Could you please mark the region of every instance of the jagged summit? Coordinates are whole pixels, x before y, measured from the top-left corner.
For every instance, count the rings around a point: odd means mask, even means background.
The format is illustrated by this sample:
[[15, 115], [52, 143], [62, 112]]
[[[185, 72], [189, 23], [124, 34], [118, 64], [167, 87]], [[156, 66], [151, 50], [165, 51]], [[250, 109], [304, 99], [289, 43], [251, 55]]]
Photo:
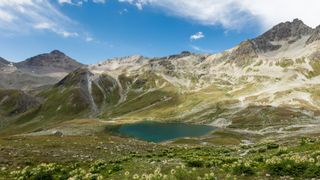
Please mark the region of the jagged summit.
[[17, 67], [24, 70], [30, 71], [30, 70], [40, 74], [54, 72], [70, 72], [78, 68], [83, 66], [84, 65], [80, 63], [61, 52], [57, 50], [55, 50], [49, 53], [42, 54], [29, 58], [26, 60], [16, 64]]
[[281, 23], [275, 26], [271, 29], [257, 38], [262, 38], [267, 40], [269, 41], [273, 41], [290, 40], [290, 38], [300, 38], [301, 36], [310, 35], [314, 30], [310, 27], [304, 24], [303, 21], [302, 21], [298, 19], [295, 19], [291, 22], [289, 22]]
[[277, 42], [285, 41], [289, 43], [290, 44], [295, 42], [305, 36], [311, 35], [315, 30], [310, 27], [306, 25], [302, 21], [298, 19], [295, 19], [291, 22], [289, 22], [281, 23], [275, 26], [260, 36], [252, 40], [253, 43], [254, 41], [255, 48], [260, 52], [264, 52], [276, 50], [282, 47], [282, 45], [281, 44], [277, 44]]

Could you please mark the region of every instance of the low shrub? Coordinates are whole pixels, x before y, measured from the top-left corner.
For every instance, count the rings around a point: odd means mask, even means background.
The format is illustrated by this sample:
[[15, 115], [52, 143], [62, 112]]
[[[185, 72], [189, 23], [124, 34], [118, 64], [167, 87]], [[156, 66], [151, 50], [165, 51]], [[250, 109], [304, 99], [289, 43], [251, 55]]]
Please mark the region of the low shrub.
[[313, 158], [308, 156], [301, 156], [293, 154], [292, 155], [288, 155], [283, 157], [273, 157], [266, 162], [266, 168], [269, 173], [273, 175], [282, 176], [303, 177], [307, 177], [311, 178], [320, 177], [320, 164], [315, 162], [317, 161]]
[[249, 164], [241, 162], [242, 163], [237, 163], [233, 164], [232, 169], [233, 174], [238, 175], [240, 175], [251, 176], [255, 174], [255, 172], [251, 164]]
[[204, 166], [204, 161], [200, 159], [193, 159], [189, 160], [186, 162], [187, 166], [191, 167], [195, 167], [199, 168]]
[[279, 145], [274, 143], [270, 143], [268, 144], [267, 145], [267, 149], [270, 150], [271, 149], [275, 149], [279, 148]]

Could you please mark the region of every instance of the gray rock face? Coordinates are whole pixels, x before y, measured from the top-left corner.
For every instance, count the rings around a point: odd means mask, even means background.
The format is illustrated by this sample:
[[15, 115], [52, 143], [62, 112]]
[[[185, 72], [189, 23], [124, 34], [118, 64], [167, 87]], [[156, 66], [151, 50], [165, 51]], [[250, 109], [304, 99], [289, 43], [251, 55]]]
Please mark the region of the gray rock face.
[[300, 20], [298, 19], [296, 19], [292, 21], [294, 22], [289, 22], [281, 23], [273, 27], [273, 28], [262, 35], [259, 37], [270, 41], [274, 41], [287, 40], [292, 37], [300, 37], [302, 36], [311, 34], [314, 30], [306, 25]]
[[8, 66], [10, 63], [10, 62], [6, 60], [1, 57], [0, 58], [0, 68]]
[[307, 41], [306, 43], [307, 45], [313, 43], [313, 42], [318, 41], [320, 40], [320, 25], [318, 26], [317, 26], [315, 30]]
[[167, 71], [174, 71], [175, 69], [175, 67], [170, 60], [163, 60], [157, 63], [159, 64], [159, 65], [167, 69], [169, 70]]
[[31, 71], [38, 74], [42, 74], [56, 72], [70, 72], [80, 67], [84, 66], [84, 65], [67, 56], [63, 53], [57, 50], [55, 50], [50, 53], [42, 54], [28, 59], [22, 62], [14, 64], [19, 68], [19, 69], [27, 71]]
[[259, 51], [264, 52], [271, 51], [279, 49], [282, 45], [274, 45], [270, 42], [281, 41], [288, 41], [288, 43], [290, 43], [294, 42], [299, 39], [303, 36], [310, 35], [315, 31], [311, 28], [304, 24], [301, 20], [297, 19], [296, 19], [291, 22], [289, 22], [281, 23], [273, 27], [273, 28], [262, 35], [252, 40], [255, 44], [256, 47]]
[[169, 59], [174, 59], [181, 58], [192, 55], [192, 53], [187, 51], [184, 51], [179, 54], [177, 55], [173, 55], [166, 57]]

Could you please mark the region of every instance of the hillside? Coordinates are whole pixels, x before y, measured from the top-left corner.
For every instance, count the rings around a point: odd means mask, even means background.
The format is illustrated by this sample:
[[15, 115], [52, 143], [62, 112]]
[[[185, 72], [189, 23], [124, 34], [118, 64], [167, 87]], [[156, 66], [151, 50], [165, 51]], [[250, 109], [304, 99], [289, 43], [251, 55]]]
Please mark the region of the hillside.
[[[257, 38], [244, 41], [237, 46], [222, 53], [210, 55], [201, 55], [188, 52], [161, 58], [149, 58], [138, 56], [119, 58], [109, 60], [75, 70], [54, 86], [36, 94], [42, 101], [42, 106], [39, 111], [30, 118], [28, 123], [29, 127], [46, 127], [50, 124], [76, 118], [97, 118], [107, 121], [135, 121], [142, 120], [179, 121], [213, 125], [219, 127], [227, 127], [237, 131], [245, 131], [256, 134], [272, 134], [281, 132], [287, 136], [305, 132], [317, 131], [320, 112], [320, 96], [317, 90], [320, 85], [320, 54], [319, 27], [313, 29], [305, 25], [302, 21], [295, 19], [294, 21], [279, 24]], [[40, 55], [18, 64], [19, 69], [23, 64], [27, 67], [46, 67], [48, 62], [58, 64], [49, 67], [71, 70], [81, 65], [68, 58], [62, 52], [54, 51], [48, 54]], [[48, 61], [47, 57], [53, 57], [53, 61]]]
[[1, 68], [0, 77], [0, 88], [9, 89], [31, 90], [37, 88], [44, 86], [52, 85], [56, 83], [69, 73], [84, 65], [67, 56], [63, 53], [59, 51], [55, 50], [51, 52], [39, 55], [29, 58], [21, 62], [17, 63], [13, 63], [6, 60], [0, 58], [0, 70]]
[[0, 66], [1, 68], [6, 66], [10, 64], [10, 62], [0, 57]]
[[[172, 179], [176, 180], [183, 179], [311, 179], [320, 178], [320, 138], [320, 37], [320, 26], [314, 29], [297, 19], [290, 22], [280, 23], [258, 37], [244, 41], [235, 47], [217, 54], [196, 54], [185, 51], [179, 54], [158, 58], [135, 56], [111, 59], [87, 66], [81, 64], [59, 51], [39, 55], [19, 63], [11, 63], [0, 58], [0, 122], [0, 179]], [[200, 136], [189, 135], [170, 137], [171, 132], [179, 134], [196, 129], [181, 128], [181, 123], [185, 127], [200, 126], [209, 130]], [[166, 140], [149, 142], [141, 131], [148, 131], [148, 136], [153, 136], [161, 131]], [[139, 126], [134, 130], [141, 137], [119, 132], [122, 127]], [[165, 125], [175, 125], [171, 130], [165, 129]], [[150, 126], [153, 122], [158, 126]]]

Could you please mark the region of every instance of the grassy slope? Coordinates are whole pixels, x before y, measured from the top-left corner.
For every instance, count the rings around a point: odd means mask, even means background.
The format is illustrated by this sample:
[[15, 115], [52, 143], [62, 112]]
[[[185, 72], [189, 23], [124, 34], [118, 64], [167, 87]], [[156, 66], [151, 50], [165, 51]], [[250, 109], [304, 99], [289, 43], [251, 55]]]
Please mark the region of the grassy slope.
[[31, 96], [28, 95], [21, 91], [17, 90], [10, 90], [0, 89], [0, 100], [1, 104], [0, 109], [0, 117], [3, 116], [14, 116], [27, 111], [28, 111], [29, 107], [30, 109], [38, 105], [38, 103], [36, 99]]
[[[296, 112], [287, 107], [281, 107], [277, 109], [268, 106], [254, 107], [256, 105], [251, 105], [247, 108], [237, 107], [240, 103], [239, 98], [243, 97], [246, 101], [269, 104], [270, 98], [260, 98], [260, 95], [248, 96], [264, 88], [268, 87], [262, 84], [271, 83], [277, 83], [278, 79], [264, 76], [241, 76], [236, 82], [226, 74], [226, 78], [206, 88], [196, 91], [185, 92], [181, 87], [175, 86], [154, 72], [147, 71], [142, 74], [125, 74], [120, 75], [118, 81], [107, 75], [102, 75], [92, 86], [93, 99], [101, 111], [97, 117], [106, 120], [142, 120], [149, 119], [175, 121], [184, 121], [200, 123], [209, 123], [218, 118], [232, 119], [234, 123], [233, 127], [239, 128], [252, 127], [255, 129], [277, 124], [279, 122], [283, 124], [292, 124], [297, 122], [290, 119], [306, 118], [302, 113]], [[90, 117], [90, 106], [81, 89], [73, 86], [80, 81], [79, 75], [83, 75], [83, 70], [70, 75], [63, 81], [65, 86], [57, 87], [41, 92], [39, 96], [45, 100], [39, 111], [34, 110], [26, 114], [18, 120], [18, 125], [28, 122], [28, 126], [33, 127], [46, 125], [50, 122], [54, 123], [77, 118]], [[298, 63], [303, 63], [303, 59], [294, 61], [289, 59], [281, 59], [276, 62], [276, 66], [285, 68], [292, 68]], [[318, 103], [318, 95], [316, 90], [317, 86], [313, 86], [302, 89], [293, 89], [296, 91], [309, 92], [314, 100]], [[316, 113], [315, 107], [304, 101], [300, 100], [302, 108], [297, 111], [308, 109]], [[283, 91], [274, 95], [277, 99], [286, 97], [281, 93], [288, 93], [292, 91]], [[260, 61], [254, 64], [253, 68], [259, 68], [266, 63]], [[316, 73], [318, 65], [315, 60], [310, 63]], [[182, 75], [192, 79], [193, 73]]]
[[[83, 177], [99, 176], [105, 179], [130, 179], [139, 176], [139, 180], [142, 176], [148, 175], [159, 176], [158, 179], [163, 179], [164, 174], [172, 179], [208, 179], [208, 177], [222, 179], [260, 179], [264, 178], [278, 179], [282, 176], [297, 178], [320, 178], [319, 155], [320, 141], [314, 138], [290, 139], [280, 142], [268, 141], [270, 142], [262, 142], [255, 145], [229, 146], [221, 146], [221, 142], [217, 142], [220, 146], [195, 144], [187, 146], [182, 146], [174, 144], [152, 144], [129, 139], [125, 139], [109, 135], [88, 136], [56, 137], [52, 136], [32, 137], [18, 137], [4, 138], [0, 139], [0, 143], [3, 148], [0, 149], [0, 154], [3, 158], [0, 163], [1, 166], [0, 177], [9, 179], [23, 177], [28, 179], [33, 178], [46, 177], [65, 178], [78, 176]], [[227, 144], [237, 141], [238, 136], [234, 134], [225, 134], [219, 131], [216, 135], [224, 138], [228, 138]], [[178, 144], [182, 142], [177, 141]]]
[[81, 89], [73, 86], [63, 88], [55, 86], [55, 87], [49, 89], [42, 92], [36, 96], [42, 100], [42, 104], [36, 108], [30, 110], [22, 114], [7, 128], [0, 133], [5, 134], [12, 134], [16, 133], [27, 132], [49, 128], [54, 125], [63, 121], [87, 116], [90, 110], [87, 102]]

